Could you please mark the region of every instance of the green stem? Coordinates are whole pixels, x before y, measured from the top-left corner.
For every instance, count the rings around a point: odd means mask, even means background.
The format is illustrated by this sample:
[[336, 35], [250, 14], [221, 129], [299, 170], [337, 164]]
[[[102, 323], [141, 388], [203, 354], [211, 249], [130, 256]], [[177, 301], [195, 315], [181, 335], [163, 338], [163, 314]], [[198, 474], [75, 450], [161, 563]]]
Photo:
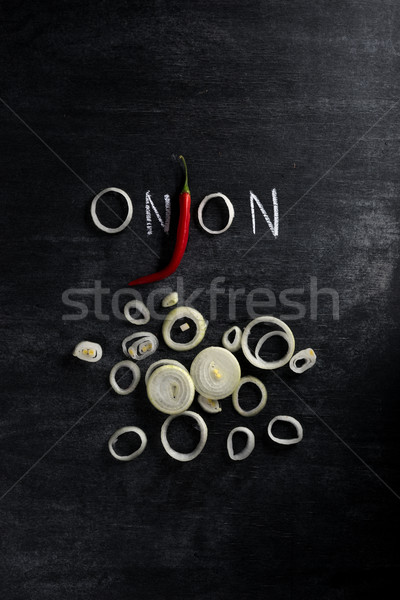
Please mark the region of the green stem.
[[190, 194], [190, 192], [188, 184], [188, 174], [186, 162], [183, 156], [181, 154], [179, 157], [183, 162], [185, 170], [185, 181], [184, 185], [182, 189], [182, 193], [186, 193]]

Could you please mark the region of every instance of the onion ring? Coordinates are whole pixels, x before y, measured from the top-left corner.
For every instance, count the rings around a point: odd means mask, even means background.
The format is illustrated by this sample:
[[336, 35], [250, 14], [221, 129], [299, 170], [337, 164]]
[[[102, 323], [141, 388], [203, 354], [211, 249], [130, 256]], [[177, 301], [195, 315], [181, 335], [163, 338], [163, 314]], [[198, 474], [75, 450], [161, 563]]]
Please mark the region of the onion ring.
[[[124, 308], [124, 314], [126, 319], [131, 323], [136, 325], [140, 325], [147, 324], [150, 320], [150, 312], [146, 305], [142, 301], [135, 299], [133, 299], [126, 304]], [[130, 313], [131, 308], [135, 308], [142, 314], [142, 318], [133, 318]]]
[[[268, 429], [268, 434], [271, 439], [276, 443], [283, 445], [290, 445], [298, 443], [303, 439], [303, 429], [300, 423], [294, 418], [290, 416], [280, 415], [275, 417], [269, 422]], [[297, 433], [297, 437], [288, 439], [275, 437], [272, 433], [272, 425], [277, 421], [282, 421], [291, 423], [295, 428]]]
[[[147, 445], [147, 437], [144, 431], [138, 427], [132, 426], [126, 426], [116, 431], [110, 438], [108, 443], [108, 447], [111, 454], [117, 460], [126, 462], [132, 460], [140, 455], [145, 449]], [[141, 445], [136, 451], [129, 455], [122, 456], [117, 454], [114, 447], [120, 436], [129, 432], [133, 432], [138, 434], [141, 440]]]
[[[234, 207], [228, 197], [223, 194], [218, 192], [219, 193], [214, 193], [207, 196], [203, 199], [198, 208], [198, 217], [199, 223], [204, 230], [208, 233], [214, 235], [223, 233], [229, 229], [231, 225], [235, 215]], [[208, 201], [216, 197], [220, 197], [224, 200], [229, 212], [228, 223], [223, 229], [219, 230], [212, 230], [208, 228], [204, 225], [203, 218], [203, 211]]]
[[[126, 395], [134, 391], [137, 386], [139, 382], [141, 377], [140, 370], [136, 363], [129, 360], [125, 360], [118, 363], [113, 366], [110, 372], [109, 379], [110, 384], [115, 392], [121, 395]], [[116, 374], [119, 369], [124, 367], [128, 368], [132, 372], [133, 376], [132, 382], [128, 388], [122, 389], [118, 384], [116, 380]]]
[[[114, 234], [119, 232], [126, 228], [129, 224], [132, 218], [133, 213], [133, 209], [131, 200], [127, 193], [119, 188], [111, 187], [103, 190], [98, 194], [95, 197], [92, 201], [91, 206], [91, 214], [94, 224], [101, 230], [107, 233]], [[97, 215], [96, 210], [98, 200], [107, 192], [115, 192], [121, 194], [125, 199], [127, 203], [128, 208], [128, 212], [126, 217], [122, 224], [118, 227], [114, 228], [110, 228], [103, 225], [100, 221]]]
[[[229, 434], [227, 440], [227, 448], [229, 456], [233, 461], [240, 461], [248, 458], [254, 449], [255, 445], [255, 437], [253, 432], [249, 429], [245, 427], [235, 427]], [[233, 435], [237, 432], [244, 432], [247, 436], [247, 442], [245, 448], [240, 452], [235, 454], [233, 448]]]
[[[234, 391], [232, 395], [234, 409], [242, 416], [247, 417], [255, 416], [265, 407], [267, 400], [267, 391], [265, 385], [257, 378], [253, 376], [246, 376], [241, 378], [238, 387]], [[256, 407], [252, 409], [247, 411], [243, 409], [240, 405], [239, 400], [239, 391], [242, 386], [247, 383], [251, 383], [255, 385], [260, 389], [261, 393], [261, 399], [259, 403]]]
[[[165, 343], [172, 349], [178, 351], [190, 350], [198, 345], [204, 337], [207, 328], [207, 324], [204, 318], [199, 311], [191, 307], [182, 306], [174, 309], [166, 316], [162, 328], [162, 332]], [[173, 341], [171, 337], [171, 331], [175, 322], [182, 318], [187, 318], [194, 321], [196, 328], [196, 332], [192, 340], [185, 343]]]
[[[208, 431], [207, 426], [203, 418], [199, 414], [192, 411], [187, 411], [179, 415], [172, 415], [166, 419], [161, 429], [161, 442], [166, 452], [174, 459], [183, 462], [187, 462], [192, 460], [200, 454], [206, 443], [208, 435]], [[178, 416], [188, 416], [195, 419], [200, 428], [200, 441], [194, 450], [189, 453], [181, 453], [172, 449], [167, 439], [167, 434], [168, 428], [172, 420]]]
[[[246, 327], [243, 333], [241, 342], [242, 350], [247, 360], [256, 367], [270, 370], [279, 368], [287, 364], [292, 356], [295, 348], [295, 342], [293, 334], [289, 327], [280, 319], [270, 316], [260, 316], [249, 323]], [[287, 336], [288, 350], [286, 354], [280, 360], [272, 361], [266, 361], [261, 358], [254, 355], [251, 351], [248, 344], [248, 339], [252, 328], [256, 325], [263, 322], [267, 323], [271, 323], [279, 326]], [[274, 332], [269, 332], [272, 333], [277, 334]]]

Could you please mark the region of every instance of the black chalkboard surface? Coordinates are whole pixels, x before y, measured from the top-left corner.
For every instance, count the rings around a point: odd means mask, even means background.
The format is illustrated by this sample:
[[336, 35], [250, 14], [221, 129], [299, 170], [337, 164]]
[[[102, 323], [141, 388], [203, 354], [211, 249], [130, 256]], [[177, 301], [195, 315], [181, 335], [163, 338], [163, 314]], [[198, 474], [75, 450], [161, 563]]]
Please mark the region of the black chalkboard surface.
[[[1, 25], [2, 232], [1, 325], [2, 354], [1, 449], [1, 597], [6, 600], [85, 599], [305, 599], [374, 598], [385, 595], [397, 580], [400, 483], [398, 474], [399, 300], [399, 39], [400, 9], [396, 0], [351, 2], [254, 0], [116, 2], [3, 2]], [[194, 401], [193, 409], [205, 416], [209, 432], [206, 448], [193, 462], [180, 463], [167, 456], [160, 442], [160, 428], [165, 419], [145, 398], [144, 372], [155, 357], [180, 359], [187, 367], [200, 349], [221, 343], [222, 333], [235, 323], [243, 328], [255, 315], [282, 317], [294, 332], [297, 350], [312, 347], [318, 356], [315, 368], [297, 376], [286, 366], [274, 372], [255, 369], [238, 352], [243, 374], [259, 376], [269, 390], [266, 408], [254, 418], [243, 418], [234, 411], [230, 398], [221, 401], [222, 413], [207, 416]], [[167, 264], [173, 249], [183, 172], [178, 157], [182, 152], [188, 163], [192, 196], [192, 219], [188, 247], [178, 271], [167, 280], [135, 289], [155, 311], [147, 329], [160, 337], [158, 354], [141, 362], [142, 380], [133, 395], [119, 396], [109, 389], [108, 377], [111, 367], [123, 358], [120, 341], [135, 329], [119, 313], [134, 292], [127, 283]], [[160, 304], [165, 288], [179, 291], [182, 304], [192, 303], [209, 321], [206, 337], [198, 347], [184, 354], [169, 350], [160, 336], [163, 315]], [[92, 198], [106, 187], [122, 188], [133, 201], [133, 218], [128, 229], [113, 236], [95, 229], [89, 213]], [[197, 207], [206, 194], [225, 193], [236, 210], [231, 228], [221, 236], [206, 234], [197, 221]], [[149, 444], [139, 459], [123, 464], [111, 458], [106, 444], [113, 431], [132, 424], [145, 430]], [[275, 415], [290, 415], [301, 421], [305, 437], [300, 444], [286, 447], [275, 444], [267, 437], [267, 425]], [[232, 462], [225, 451], [228, 432], [236, 426], [248, 426], [256, 436], [255, 450], [246, 461]], [[184, 452], [195, 444], [199, 433], [183, 420], [170, 430], [170, 444]], [[99, 363], [87, 364], [71, 356], [75, 345], [84, 339], [101, 343], [104, 355]], [[108, 208], [99, 205], [99, 218], [113, 228], [127, 211], [121, 198], [109, 195]], [[208, 227], [219, 229], [225, 225], [228, 211], [218, 199], [203, 212]], [[165, 234], [165, 194], [171, 199], [170, 234]], [[272, 210], [275, 189], [279, 215]], [[284, 426], [275, 433], [291, 435]]]

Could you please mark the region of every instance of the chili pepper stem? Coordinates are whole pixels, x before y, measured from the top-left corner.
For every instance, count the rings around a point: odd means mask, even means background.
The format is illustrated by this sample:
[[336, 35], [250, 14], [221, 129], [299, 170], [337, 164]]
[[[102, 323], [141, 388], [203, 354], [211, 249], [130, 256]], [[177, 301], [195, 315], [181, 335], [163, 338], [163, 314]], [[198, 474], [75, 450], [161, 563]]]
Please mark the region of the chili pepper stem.
[[184, 185], [182, 189], [182, 193], [184, 193], [185, 192], [190, 194], [190, 192], [188, 184], [188, 174], [186, 162], [183, 156], [181, 154], [179, 157], [183, 162], [185, 170], [185, 180]]

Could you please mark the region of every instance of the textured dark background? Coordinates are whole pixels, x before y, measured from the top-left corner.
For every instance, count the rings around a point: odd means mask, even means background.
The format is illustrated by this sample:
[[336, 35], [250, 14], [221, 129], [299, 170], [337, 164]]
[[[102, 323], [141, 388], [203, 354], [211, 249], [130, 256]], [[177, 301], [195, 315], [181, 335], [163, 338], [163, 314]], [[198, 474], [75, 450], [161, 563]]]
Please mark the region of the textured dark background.
[[[1, 305], [2, 384], [1, 413], [1, 596], [4, 600], [69, 599], [316, 599], [367, 598], [385, 594], [398, 575], [398, 520], [400, 483], [398, 474], [399, 294], [399, 98], [400, 10], [396, 0], [340, 1], [156, 1], [144, 2], [2, 2], [1, 7]], [[111, 294], [167, 261], [172, 246], [154, 219], [154, 236], [146, 236], [144, 197], [148, 188], [161, 212], [164, 193], [171, 194], [176, 224], [176, 203], [182, 179], [176, 156], [181, 152], [188, 158], [194, 210], [204, 195], [222, 190], [235, 204], [236, 219], [226, 235], [209, 237], [193, 222], [187, 252], [179, 270], [187, 296], [219, 275], [226, 293], [218, 296], [217, 313], [200, 348], [182, 357], [161, 345], [158, 354], [189, 362], [199, 349], [219, 342], [222, 333], [233, 321], [228, 314], [228, 288], [268, 288], [278, 295], [285, 288], [304, 288], [305, 318], [291, 322], [298, 348], [312, 346], [318, 355], [317, 367], [297, 378], [284, 367], [277, 374], [261, 372], [270, 394], [266, 409], [254, 419], [241, 419], [225, 399], [222, 414], [207, 418], [209, 440], [201, 456], [187, 465], [173, 461], [161, 448], [159, 432], [164, 416], [149, 405], [142, 385], [128, 398], [107, 392], [110, 366], [123, 358], [119, 344], [133, 327], [111, 315]], [[93, 195], [108, 185], [124, 188], [134, 200], [132, 230], [111, 237], [93, 228], [88, 212]], [[136, 461], [124, 465], [111, 459], [106, 442], [116, 428], [134, 423], [148, 432], [148, 450]], [[93, 298], [85, 297], [90, 312], [85, 320], [62, 320], [62, 315], [76, 313], [61, 302], [64, 289], [92, 287], [96, 279], [111, 291], [103, 299], [104, 320], [95, 319]], [[266, 424], [276, 414], [293, 414], [304, 425], [304, 442], [291, 448], [274, 447], [266, 435]], [[232, 426], [248, 425], [256, 432], [256, 448], [249, 460], [236, 464], [226, 457], [226, 437]], [[251, 232], [249, 189], [258, 195], [271, 215], [271, 187], [277, 188], [281, 216], [279, 237], [274, 240], [258, 209], [256, 235]], [[340, 320], [333, 320], [330, 297], [321, 295], [317, 320], [310, 319], [309, 277], [318, 277], [318, 286], [336, 288], [340, 298]], [[91, 366], [70, 357], [74, 346], [82, 338], [103, 344], [104, 360]], [[178, 426], [170, 433], [177, 449], [190, 448], [192, 433]], [[209, 319], [211, 299], [204, 291], [193, 304]], [[243, 294], [238, 299], [236, 321], [243, 327], [249, 319]], [[289, 311], [278, 306], [257, 310], [278, 316]], [[217, 206], [208, 212], [208, 222], [218, 224]], [[148, 327], [158, 333], [161, 322], [154, 319]], [[102, 218], [115, 225], [115, 218], [102, 210]], [[141, 289], [145, 299], [157, 286]], [[176, 286], [175, 275], [165, 285]]]

